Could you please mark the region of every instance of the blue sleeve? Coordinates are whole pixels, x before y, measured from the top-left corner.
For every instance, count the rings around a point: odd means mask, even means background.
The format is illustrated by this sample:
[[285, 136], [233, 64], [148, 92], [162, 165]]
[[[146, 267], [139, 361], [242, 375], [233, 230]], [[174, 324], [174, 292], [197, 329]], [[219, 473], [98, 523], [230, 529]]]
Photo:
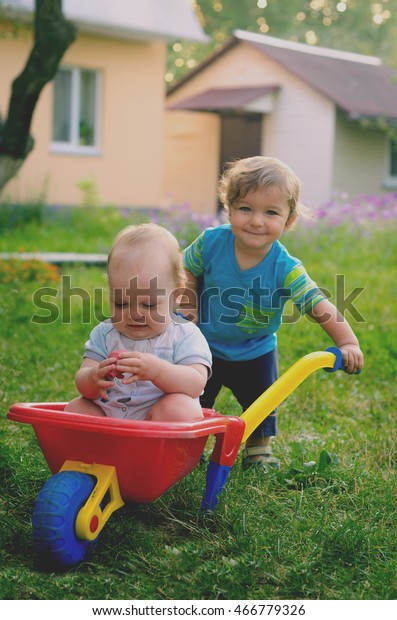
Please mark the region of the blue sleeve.
[[203, 258], [203, 254], [204, 238], [205, 232], [203, 232], [195, 241], [183, 251], [183, 260], [185, 268], [189, 270], [195, 277], [202, 275], [204, 269]]
[[298, 308], [301, 314], [305, 314], [314, 308], [314, 306], [325, 298], [324, 294], [322, 292], [317, 286], [315, 282], [310, 278], [302, 264], [298, 264], [290, 271], [283, 286], [291, 291], [291, 298]]
[[88, 358], [93, 359], [99, 362], [108, 357], [108, 350], [106, 344], [106, 336], [107, 332], [105, 324], [100, 323], [91, 332], [89, 340], [85, 344], [85, 350], [84, 357]]

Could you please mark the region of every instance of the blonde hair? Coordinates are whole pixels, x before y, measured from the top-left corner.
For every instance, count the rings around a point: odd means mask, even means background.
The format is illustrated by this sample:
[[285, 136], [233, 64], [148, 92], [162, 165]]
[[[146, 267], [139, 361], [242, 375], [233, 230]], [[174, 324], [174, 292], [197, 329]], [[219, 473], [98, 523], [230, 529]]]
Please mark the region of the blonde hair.
[[300, 180], [292, 170], [281, 161], [275, 158], [260, 156], [256, 156], [229, 162], [218, 184], [218, 197], [228, 211], [240, 200], [244, 198], [249, 192], [272, 187], [277, 187], [286, 193], [291, 216], [295, 217], [303, 214], [306, 209], [299, 201], [300, 187]]
[[184, 285], [186, 276], [184, 271], [182, 257], [177, 239], [168, 231], [162, 227], [152, 223], [143, 223], [145, 224], [133, 225], [128, 226], [118, 233], [114, 240], [109, 252], [107, 260], [107, 269], [108, 275], [111, 263], [122, 255], [121, 252], [133, 252], [137, 251], [141, 253], [144, 247], [151, 246], [151, 251], [156, 252], [159, 246], [163, 248], [167, 254], [171, 274], [174, 280], [175, 286], [179, 287]]

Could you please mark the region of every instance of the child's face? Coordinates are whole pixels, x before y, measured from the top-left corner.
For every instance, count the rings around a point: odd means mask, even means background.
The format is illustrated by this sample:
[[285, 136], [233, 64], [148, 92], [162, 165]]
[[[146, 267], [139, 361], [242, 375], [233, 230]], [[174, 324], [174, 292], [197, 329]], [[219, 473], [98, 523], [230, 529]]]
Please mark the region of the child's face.
[[250, 191], [230, 208], [229, 218], [238, 248], [243, 252], [258, 253], [264, 255], [270, 250], [272, 243], [281, 237], [284, 231], [288, 229], [293, 219], [290, 215], [290, 209], [285, 192], [278, 187], [274, 186], [269, 188], [263, 188], [256, 191]]
[[168, 268], [167, 257], [160, 251], [154, 250], [150, 255], [147, 251], [138, 260], [127, 256], [129, 251], [125, 249], [125, 256], [111, 262], [108, 270], [111, 320], [117, 330], [126, 337], [136, 340], [151, 338], [165, 331], [170, 323], [173, 306], [175, 284]]

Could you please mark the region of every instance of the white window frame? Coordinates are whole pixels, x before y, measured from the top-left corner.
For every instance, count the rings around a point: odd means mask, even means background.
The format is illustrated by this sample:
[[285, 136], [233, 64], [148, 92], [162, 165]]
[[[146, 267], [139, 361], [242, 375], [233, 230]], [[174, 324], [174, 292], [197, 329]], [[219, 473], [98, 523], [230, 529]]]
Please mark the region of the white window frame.
[[[54, 153], [84, 155], [100, 155], [99, 138], [100, 105], [101, 81], [101, 72], [97, 70], [84, 67], [64, 65], [58, 69], [71, 71], [71, 138], [68, 142], [52, 140], [50, 147], [50, 151]], [[95, 108], [94, 131], [94, 145], [82, 145], [79, 141], [80, 100], [81, 74], [82, 71], [91, 71], [95, 76]], [[52, 114], [54, 114], [54, 86], [53, 89], [53, 107]], [[51, 135], [53, 130], [53, 126], [51, 126]]]

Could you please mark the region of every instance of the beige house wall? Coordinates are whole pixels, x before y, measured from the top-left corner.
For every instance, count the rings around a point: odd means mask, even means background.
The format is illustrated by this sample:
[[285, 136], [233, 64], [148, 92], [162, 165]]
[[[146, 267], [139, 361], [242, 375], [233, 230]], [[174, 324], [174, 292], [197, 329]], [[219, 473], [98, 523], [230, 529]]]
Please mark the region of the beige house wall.
[[241, 87], [251, 85], [262, 85], [279, 83], [279, 80], [274, 81], [273, 76], [268, 76], [264, 70], [264, 57], [261, 53], [249, 46], [243, 43], [239, 43], [212, 63], [202, 70], [193, 78], [189, 80], [168, 97], [168, 104], [194, 95], [209, 88], [217, 88], [238, 86]]
[[206, 113], [197, 113], [186, 111], [171, 111], [166, 114], [165, 131], [164, 183], [163, 187], [166, 202], [170, 205], [180, 205], [188, 203], [195, 211], [203, 213], [214, 213], [216, 209], [216, 187], [218, 175], [219, 161], [220, 131], [220, 120], [218, 114]]
[[362, 194], [377, 193], [375, 194], [389, 193], [391, 189], [378, 182], [381, 179], [386, 181], [388, 172], [387, 170], [388, 158], [387, 141], [385, 133], [375, 129], [363, 131], [358, 122], [349, 122], [345, 116], [339, 112], [337, 118], [335, 136], [334, 167], [334, 193], [335, 197], [345, 193], [351, 196]]
[[[256, 85], [279, 85], [280, 89], [276, 97], [274, 109], [271, 113], [264, 115], [262, 143], [262, 154], [280, 158], [290, 165], [302, 180], [302, 198], [307, 202], [312, 203], [327, 200], [331, 194], [332, 176], [334, 129], [335, 121], [333, 104], [282, 67], [248, 45], [240, 43], [207, 67], [168, 97], [167, 105], [211, 88]], [[176, 166], [181, 157], [173, 147], [176, 140], [172, 132], [178, 132], [178, 142], [182, 142], [183, 129], [174, 121], [170, 129], [168, 118], [177, 112], [168, 111], [166, 141], [168, 158], [166, 178]], [[209, 141], [218, 152], [205, 151], [205, 157], [216, 162], [216, 174], [219, 166], [219, 128], [213, 124], [212, 131], [218, 130], [218, 134]], [[205, 202], [216, 206], [216, 183], [209, 188], [208, 181], [201, 179], [205, 188]], [[207, 115], [192, 112], [190, 118], [196, 118], [195, 132], [203, 134], [209, 130], [204, 127]], [[187, 188], [195, 172], [187, 170], [184, 184]], [[189, 145], [189, 132], [192, 128], [185, 123], [185, 143]], [[198, 203], [198, 195], [193, 198], [186, 196], [185, 200], [191, 200], [194, 206]], [[174, 191], [179, 193], [179, 187], [175, 185]], [[203, 168], [203, 164], [198, 164], [199, 168]]]
[[269, 63], [268, 69], [277, 70], [282, 86], [276, 96], [276, 102], [272, 113], [264, 117], [262, 146], [263, 144], [263, 154], [276, 157], [286, 162], [295, 172], [301, 180], [301, 198], [305, 203], [314, 205], [329, 199], [332, 191], [332, 174], [335, 116], [334, 105], [304, 83], [277, 67], [271, 66], [275, 63]]
[[[45, 189], [47, 202], [51, 204], [79, 204], [82, 200], [82, 194], [77, 185], [80, 180], [90, 180], [96, 186], [101, 203], [142, 207], [160, 206], [163, 198], [162, 178], [163, 146], [165, 46], [163, 42], [134, 42], [80, 35], [77, 40], [67, 51], [61, 64], [100, 71], [99, 153], [94, 155], [54, 153], [51, 149], [53, 83], [46, 86], [41, 95], [35, 111], [31, 131], [35, 139], [35, 147], [24, 164], [18, 176], [6, 186], [5, 193], [22, 201], [36, 196]], [[30, 33], [21, 31], [17, 38], [0, 39], [0, 57], [8, 59], [0, 64], [0, 109], [6, 113], [12, 80], [17, 76], [26, 61], [31, 45]]]

